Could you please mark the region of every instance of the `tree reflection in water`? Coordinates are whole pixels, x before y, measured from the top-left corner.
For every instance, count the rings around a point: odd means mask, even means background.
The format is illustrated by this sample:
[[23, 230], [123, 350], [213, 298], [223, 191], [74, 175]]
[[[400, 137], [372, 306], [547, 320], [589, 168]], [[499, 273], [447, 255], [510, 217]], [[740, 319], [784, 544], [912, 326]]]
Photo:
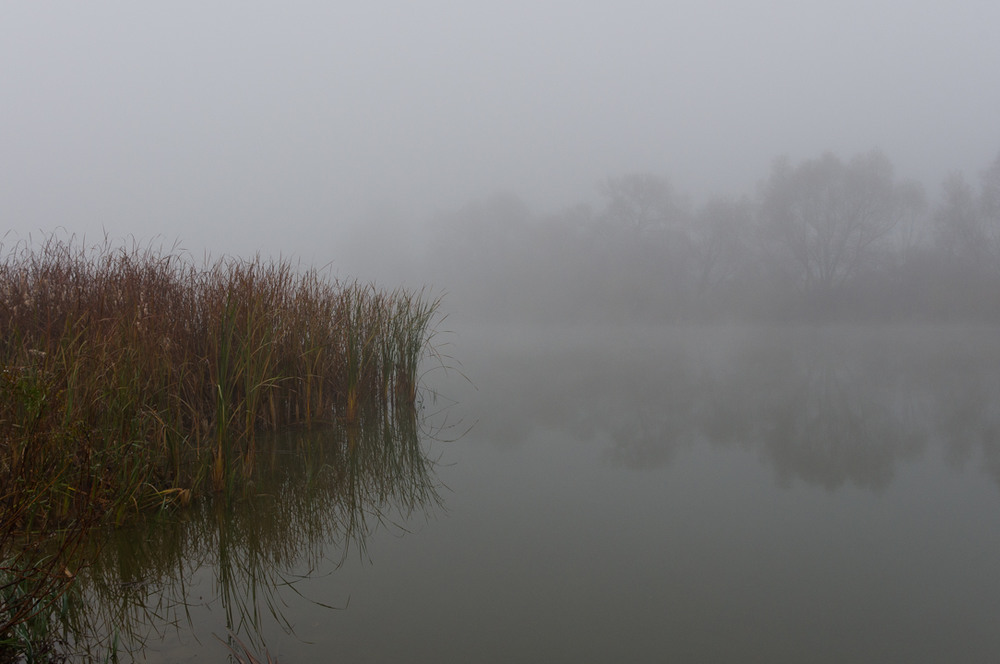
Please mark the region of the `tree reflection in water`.
[[579, 440], [601, 440], [609, 463], [637, 469], [670, 465], [679, 451], [700, 444], [746, 448], [771, 465], [781, 485], [799, 480], [833, 490], [846, 484], [873, 490], [885, 488], [898, 466], [934, 444], [958, 463], [979, 453], [996, 482], [1000, 485], [1000, 339], [994, 329], [926, 326], [734, 327], [665, 326], [658, 328], [574, 331], [533, 338], [532, 343], [509, 346], [495, 340], [483, 354], [464, 347], [462, 357], [482, 359], [469, 371], [480, 386], [482, 419], [476, 433], [503, 446], [519, 445], [541, 429], [563, 430]]
[[218, 497], [198, 503], [185, 510], [152, 516], [134, 527], [113, 532], [105, 538], [93, 564], [80, 573], [75, 593], [67, 604], [63, 627], [68, 649], [88, 661], [126, 653], [130, 656], [159, 642], [172, 631], [182, 640], [196, 640], [209, 635], [194, 631], [195, 623], [206, 611], [222, 613], [223, 633], [215, 633], [235, 651], [242, 652], [241, 641], [257, 653], [266, 651], [266, 635], [273, 625], [290, 634], [294, 627], [282, 612], [290, 593], [308, 598], [320, 611], [341, 608], [321, 598], [311, 598], [301, 582], [317, 574], [333, 572], [353, 550], [365, 557], [367, 539], [381, 527], [400, 527], [418, 512], [428, 516], [441, 506], [432, 462], [422, 446], [418, 416], [412, 408], [367, 413], [358, 425], [288, 431], [274, 435], [270, 445], [261, 445], [254, 482], [243, 495]]

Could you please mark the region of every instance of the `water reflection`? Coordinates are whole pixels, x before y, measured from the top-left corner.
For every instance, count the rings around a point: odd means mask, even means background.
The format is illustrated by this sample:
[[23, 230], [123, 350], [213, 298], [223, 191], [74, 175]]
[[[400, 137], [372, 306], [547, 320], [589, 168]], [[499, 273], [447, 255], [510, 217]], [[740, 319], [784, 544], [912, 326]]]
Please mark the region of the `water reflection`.
[[402, 527], [415, 513], [430, 514], [441, 504], [431, 460], [421, 444], [417, 414], [412, 409], [370, 414], [357, 426], [285, 432], [264, 445], [254, 485], [248, 495], [204, 501], [178, 513], [153, 516], [135, 527], [111, 533], [94, 564], [81, 573], [65, 622], [65, 637], [72, 650], [85, 653], [87, 661], [116, 652], [130, 656], [142, 650], [148, 662], [166, 637], [202, 652], [213, 635], [235, 646], [237, 638], [258, 653], [264, 652], [268, 634], [293, 632], [293, 621], [286, 616], [287, 601], [304, 593], [314, 610], [334, 610], [346, 604], [347, 598], [308, 597], [299, 582], [317, 574], [331, 574], [351, 551], [364, 556], [367, 538], [381, 527]]
[[[798, 480], [832, 489], [848, 484], [879, 491], [890, 482], [898, 465], [921, 454], [933, 441], [958, 464], [981, 453], [989, 472], [1000, 485], [1000, 336], [993, 328], [715, 328], [557, 332], [546, 340], [536, 336], [531, 345], [493, 342], [472, 376], [482, 391], [478, 434], [502, 445], [518, 445], [539, 429], [560, 429], [581, 440], [602, 439], [609, 462], [627, 467], [646, 468], [668, 465], [680, 450], [702, 442], [750, 449], [771, 464], [781, 484]], [[477, 356], [465, 349], [462, 356]]]

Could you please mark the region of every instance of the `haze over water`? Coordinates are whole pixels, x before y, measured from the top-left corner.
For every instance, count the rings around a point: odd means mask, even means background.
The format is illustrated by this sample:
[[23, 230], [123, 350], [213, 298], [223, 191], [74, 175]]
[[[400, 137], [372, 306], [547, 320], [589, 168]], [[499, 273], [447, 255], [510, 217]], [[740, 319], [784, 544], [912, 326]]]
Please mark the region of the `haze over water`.
[[262, 2], [123, 6], [112, 3], [11, 3], [0, 9], [0, 62], [5, 63], [0, 101], [0, 215], [19, 236], [62, 228], [75, 235], [177, 239], [195, 255], [280, 253], [368, 278], [397, 278], [372, 262], [379, 254], [349, 246], [359, 233], [415, 234], [429, 216], [500, 191], [514, 192], [543, 216], [581, 202], [596, 203], [601, 180], [631, 172], [656, 173], [699, 201], [713, 194], [751, 195], [779, 154], [798, 162], [830, 150], [844, 158], [878, 147], [895, 163], [900, 176], [920, 181], [932, 195], [953, 170], [973, 175], [1000, 150], [1000, 94], [994, 80], [1000, 48], [990, 29], [1000, 17], [992, 3], [879, 0], [822, 6], [780, 1], [750, 7], [734, 2], [528, 3], [329, 3], [306, 1], [276, 7]]
[[[996, 84], [1000, 4], [881, 1], [813, 7], [791, 2], [572, 3], [333, 3], [7, 4], [0, 14], [0, 209], [3, 252], [56, 233], [81, 243], [159, 243], [193, 255], [290, 256], [350, 279], [421, 287], [445, 297], [416, 422], [383, 422], [362, 431], [291, 432], [276, 442], [258, 493], [226, 510], [204, 502], [176, 518], [152, 519], [110, 541], [88, 582], [95, 626], [106, 620], [145, 661], [219, 661], [230, 634], [284, 662], [730, 661], [789, 662], [984, 661], [999, 651], [1000, 545], [1000, 335], [1000, 88]], [[330, 436], [316, 456], [305, 455], [298, 435]]]

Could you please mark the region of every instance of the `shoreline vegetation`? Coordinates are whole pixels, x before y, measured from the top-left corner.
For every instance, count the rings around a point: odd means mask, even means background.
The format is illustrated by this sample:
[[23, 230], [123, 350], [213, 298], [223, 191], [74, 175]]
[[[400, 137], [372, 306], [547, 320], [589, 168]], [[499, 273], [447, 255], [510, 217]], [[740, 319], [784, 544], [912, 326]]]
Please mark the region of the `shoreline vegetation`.
[[208, 493], [228, 494], [252, 481], [257, 432], [297, 425], [338, 423], [355, 427], [374, 410], [390, 418], [393, 410], [415, 408], [421, 359], [438, 355], [431, 344], [439, 318], [440, 298], [402, 288], [388, 291], [354, 281], [340, 281], [286, 260], [222, 258], [199, 265], [175, 247], [102, 244], [91, 247], [52, 235], [38, 245], [25, 242], [0, 250], [0, 500], [0, 663], [13, 646], [23, 649], [31, 639], [31, 620], [56, 604], [75, 574], [70, 564], [86, 532], [101, 524], [123, 524], [141, 512], [169, 505], [187, 505], [193, 497]]

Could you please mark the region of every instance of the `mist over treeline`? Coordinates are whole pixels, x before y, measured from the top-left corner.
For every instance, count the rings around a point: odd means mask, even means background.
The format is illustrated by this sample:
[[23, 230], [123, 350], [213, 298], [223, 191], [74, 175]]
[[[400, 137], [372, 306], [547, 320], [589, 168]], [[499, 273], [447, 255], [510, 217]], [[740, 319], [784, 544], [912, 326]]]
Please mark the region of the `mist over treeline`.
[[797, 163], [779, 157], [753, 196], [717, 195], [694, 202], [665, 178], [644, 172], [608, 176], [598, 187], [598, 203], [581, 203], [553, 213], [536, 214], [515, 193], [499, 193], [432, 216], [418, 236], [409, 235], [394, 247], [385, 226], [375, 224], [379, 259], [394, 261], [402, 271], [446, 290], [451, 305], [480, 319], [583, 322], [642, 321], [999, 321], [1000, 313], [1000, 154], [977, 175], [952, 174], [932, 201], [921, 184], [898, 177], [889, 158], [877, 149], [844, 159], [830, 152]]

